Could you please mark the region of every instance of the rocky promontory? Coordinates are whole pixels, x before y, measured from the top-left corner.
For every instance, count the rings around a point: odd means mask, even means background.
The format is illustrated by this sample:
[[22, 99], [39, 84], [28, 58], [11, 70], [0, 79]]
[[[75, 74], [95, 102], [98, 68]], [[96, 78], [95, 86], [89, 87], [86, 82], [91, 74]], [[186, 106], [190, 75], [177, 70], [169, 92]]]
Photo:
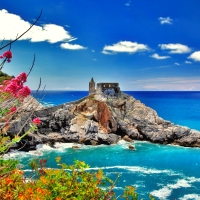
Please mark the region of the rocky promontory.
[[[156, 112], [131, 96], [122, 93], [120, 97], [111, 97], [100, 94], [94, 94], [84, 98], [75, 102], [67, 103], [58, 106], [46, 108], [38, 107], [41, 109], [36, 109], [31, 117], [32, 118], [39, 117], [42, 123], [38, 126], [38, 130], [29, 134], [13, 147], [13, 148], [25, 150], [34, 150], [37, 144], [47, 143], [53, 146], [55, 142], [71, 142], [80, 143], [88, 145], [111, 144], [117, 143], [119, 140], [123, 139], [128, 141], [139, 140], [149, 141], [154, 143], [167, 144], [174, 144], [189, 147], [200, 147], [200, 132], [181, 126], [176, 125], [159, 117]], [[29, 118], [31, 111], [29, 110], [25, 110], [27, 111], [11, 124], [10, 128], [7, 133], [12, 137], [21, 130], [24, 123]], [[21, 134], [28, 130], [30, 126], [28, 122], [22, 129]]]

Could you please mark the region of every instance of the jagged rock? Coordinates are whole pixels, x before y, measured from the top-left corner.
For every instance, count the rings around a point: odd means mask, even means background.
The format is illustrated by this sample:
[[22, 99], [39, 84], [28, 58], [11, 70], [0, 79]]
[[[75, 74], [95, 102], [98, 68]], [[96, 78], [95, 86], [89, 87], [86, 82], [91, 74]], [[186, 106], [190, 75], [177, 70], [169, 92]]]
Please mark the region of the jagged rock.
[[84, 128], [86, 135], [88, 133], [91, 123], [90, 119], [89, 121], [88, 119], [85, 123]]
[[178, 139], [182, 138], [183, 137], [188, 136], [190, 133], [190, 129], [186, 127], [175, 126], [173, 129], [174, 136]]
[[98, 142], [94, 140], [92, 140], [90, 141], [91, 145], [95, 146], [98, 145]]
[[69, 129], [70, 133], [78, 133], [80, 128], [79, 127], [77, 124], [74, 124], [70, 126], [70, 131]]
[[136, 150], [134, 146], [130, 145], [128, 145], [128, 148], [131, 150]]
[[81, 114], [85, 116], [83, 117], [86, 117], [87, 119], [91, 119], [95, 116], [94, 115], [93, 113], [83, 113]]
[[[58, 141], [63, 142], [73, 142], [93, 145], [102, 144], [115, 144], [122, 138], [128, 141], [137, 140], [144, 140], [156, 143], [169, 144], [174, 144], [193, 147], [200, 147], [200, 132], [193, 130], [188, 129], [190, 128], [174, 125], [174, 124], [159, 117], [156, 112], [139, 101], [128, 95], [122, 93], [121, 97], [117, 98], [106, 98], [100, 94], [94, 95], [92, 99], [88, 97], [73, 103], [61, 105], [34, 111], [34, 115], [30, 117], [30, 112], [26, 109], [23, 115], [11, 123], [9, 130], [7, 132], [12, 138], [22, 129], [21, 134], [25, 133], [30, 128], [29, 124], [33, 118], [38, 117], [41, 119], [41, 123], [38, 127], [38, 131], [29, 134], [13, 147], [17, 149], [25, 145], [22, 149], [27, 149], [25, 150], [33, 149], [37, 144], [44, 143], [48, 143], [51, 145]], [[29, 117], [28, 123], [23, 127], [22, 127]], [[4, 123], [0, 123], [1, 128]]]
[[7, 130], [7, 134], [11, 136], [12, 137], [14, 137], [14, 135], [18, 134], [19, 130], [20, 131], [22, 125], [20, 119], [16, 120], [13, 124], [12, 122], [11, 124], [8, 131]]
[[134, 141], [130, 138], [128, 137], [130, 136], [126, 135], [123, 137], [123, 141], [124, 140], [128, 142], [132, 142]]
[[91, 121], [90, 128], [89, 127], [89, 132], [93, 133], [97, 133], [98, 131], [98, 123], [97, 123], [93, 121]]
[[65, 134], [65, 129], [62, 127], [60, 130], [60, 132], [61, 134]]
[[126, 132], [129, 137], [133, 139], [142, 139], [143, 137], [138, 131], [135, 127], [129, 127], [131, 128], [127, 128]]
[[108, 143], [111, 144], [116, 144], [120, 139], [121, 141], [121, 136], [117, 135], [113, 133], [111, 133], [109, 134]]

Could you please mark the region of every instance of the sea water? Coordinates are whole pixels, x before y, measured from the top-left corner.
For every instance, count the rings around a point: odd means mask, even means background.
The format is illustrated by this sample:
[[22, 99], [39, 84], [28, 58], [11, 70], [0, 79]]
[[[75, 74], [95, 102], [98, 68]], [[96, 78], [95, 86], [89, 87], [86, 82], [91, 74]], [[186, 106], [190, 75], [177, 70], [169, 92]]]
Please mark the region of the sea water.
[[[80, 149], [72, 149], [72, 144], [56, 144], [56, 148], [51, 148], [46, 145], [41, 145], [37, 146], [37, 150], [27, 153], [19, 152], [8, 154], [7, 157], [19, 157], [23, 169], [28, 172], [30, 169], [28, 166], [28, 161], [35, 157], [48, 159], [47, 166], [54, 168], [58, 167], [54, 161], [57, 156], [61, 156], [63, 163], [72, 164], [74, 159], [85, 161], [90, 167], [91, 172], [102, 168], [106, 175], [113, 179], [117, 176], [115, 172], [120, 173], [121, 175], [116, 185], [115, 190], [118, 195], [122, 194], [123, 188], [127, 185], [131, 185], [137, 188], [140, 198], [147, 199], [149, 192], [158, 199], [200, 199], [200, 148], [190, 148], [168, 145], [153, 144], [148, 142], [136, 141], [132, 144], [136, 147], [136, 151], [129, 150], [127, 142], [121, 141], [117, 144], [108, 146], [104, 145], [96, 146], [80, 146]], [[146, 105], [156, 110], [159, 116], [163, 118], [171, 121], [176, 124], [184, 125], [196, 129], [200, 130], [199, 122], [200, 110], [199, 102], [200, 92], [126, 92], [142, 102]], [[55, 92], [48, 91], [48, 95], [46, 95], [41, 102], [46, 105], [57, 105], [66, 102], [76, 100], [82, 97], [87, 96], [87, 92]]]

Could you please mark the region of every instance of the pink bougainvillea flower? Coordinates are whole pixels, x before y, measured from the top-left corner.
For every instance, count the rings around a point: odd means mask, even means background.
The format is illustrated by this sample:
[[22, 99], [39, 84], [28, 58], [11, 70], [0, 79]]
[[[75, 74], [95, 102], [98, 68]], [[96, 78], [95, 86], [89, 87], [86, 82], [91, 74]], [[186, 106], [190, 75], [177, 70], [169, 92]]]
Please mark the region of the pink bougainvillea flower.
[[7, 51], [3, 53], [3, 56], [9, 59], [13, 58], [12, 57], [12, 52], [11, 51]]
[[35, 118], [32, 120], [33, 124], [41, 125], [39, 124], [41, 124], [41, 120], [39, 118]]
[[3, 83], [3, 85], [8, 85], [10, 82], [10, 80], [4, 80]]
[[20, 88], [20, 90], [23, 86], [23, 85], [27, 80], [27, 74], [24, 72], [22, 73], [12, 80], [16, 81]]
[[18, 90], [17, 97], [21, 97], [25, 98], [30, 95], [31, 92], [28, 86], [24, 86], [26, 87], [22, 87], [19, 91]]
[[6, 92], [11, 93], [9, 94], [14, 94], [14, 96], [17, 92], [19, 87], [15, 81], [10, 81], [6, 86], [4, 90]]
[[24, 72], [21, 73], [21, 74], [16, 77], [16, 81], [17, 80], [20, 82], [25, 83], [27, 80], [27, 74]]
[[15, 112], [17, 109], [15, 105], [14, 107], [13, 107], [9, 110], [8, 114]]
[[0, 58], [6, 58], [8, 63], [9, 61], [10, 63], [12, 56], [12, 52], [8, 50], [9, 51], [4, 52], [3, 55], [0, 56]]

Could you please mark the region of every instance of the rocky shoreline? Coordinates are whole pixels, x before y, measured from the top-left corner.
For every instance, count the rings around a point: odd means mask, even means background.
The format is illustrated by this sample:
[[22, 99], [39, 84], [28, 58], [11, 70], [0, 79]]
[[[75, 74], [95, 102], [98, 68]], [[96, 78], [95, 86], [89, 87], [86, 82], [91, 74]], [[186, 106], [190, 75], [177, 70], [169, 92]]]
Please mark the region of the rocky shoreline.
[[[181, 126], [176, 125], [159, 117], [156, 112], [131, 96], [122, 93], [120, 98], [112, 97], [108, 97], [101, 94], [94, 94], [72, 103], [68, 103], [53, 107], [48, 108], [44, 108], [40, 105], [31, 118], [39, 117], [41, 120], [41, 125], [38, 126], [38, 131], [29, 134], [13, 147], [11, 149], [18, 149], [27, 151], [35, 149], [37, 144], [47, 144], [54, 146], [55, 142], [71, 142], [92, 145], [106, 144], [108, 145], [117, 143], [119, 140], [123, 139], [127, 141], [140, 140], [163, 144], [173, 144], [188, 147], [200, 147], [200, 132]], [[18, 119], [13, 122], [7, 133], [12, 137], [17, 133], [18, 133], [24, 123], [30, 115], [31, 111], [26, 106], [26, 112]], [[30, 127], [28, 122], [22, 130], [21, 134], [27, 131]], [[38, 104], [35, 100], [34, 104]]]

